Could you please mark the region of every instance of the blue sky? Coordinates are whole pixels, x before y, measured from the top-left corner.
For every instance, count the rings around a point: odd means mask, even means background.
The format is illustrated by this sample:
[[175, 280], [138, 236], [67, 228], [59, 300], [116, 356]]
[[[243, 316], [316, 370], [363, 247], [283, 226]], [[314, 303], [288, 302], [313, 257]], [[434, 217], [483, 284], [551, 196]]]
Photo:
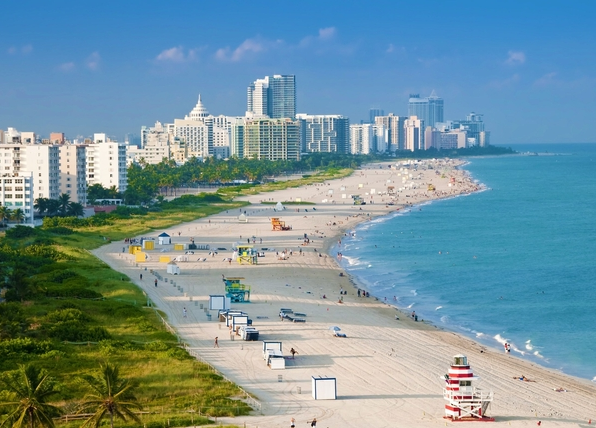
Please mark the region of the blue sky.
[[367, 118], [370, 107], [405, 116], [409, 92], [428, 96], [433, 89], [444, 99], [446, 119], [458, 119], [473, 111], [484, 114], [494, 144], [569, 142], [594, 142], [596, 103], [596, 32], [593, 27], [596, 5], [593, 1], [522, 2], [518, 1], [302, 1], [298, 2], [108, 1], [4, 1], [0, 35], [0, 128], [14, 127], [46, 136], [51, 132], [65, 132], [69, 138], [103, 131], [122, 141], [125, 132], [138, 134], [141, 126], [181, 118], [193, 108], [199, 92], [211, 114], [242, 115], [246, 108], [246, 87], [252, 80], [273, 74], [296, 74], [298, 112], [315, 114], [344, 114], [354, 123]]

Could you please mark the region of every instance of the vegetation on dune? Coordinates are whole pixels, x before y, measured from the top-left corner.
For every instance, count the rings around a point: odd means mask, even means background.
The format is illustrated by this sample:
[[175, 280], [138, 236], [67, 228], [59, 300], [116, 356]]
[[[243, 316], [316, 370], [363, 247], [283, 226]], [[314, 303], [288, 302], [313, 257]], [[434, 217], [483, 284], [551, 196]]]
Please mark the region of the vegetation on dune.
[[[70, 420], [53, 420], [57, 424], [80, 428], [82, 420], [71, 420], [79, 411], [82, 403], [91, 401], [89, 385], [83, 378], [96, 371], [98, 362], [119, 368], [124, 377], [139, 385], [135, 396], [143, 412], [130, 408], [141, 419], [140, 423], [129, 417], [125, 422], [114, 418], [116, 426], [159, 428], [209, 423], [207, 416], [229, 416], [247, 414], [251, 408], [239, 399], [245, 396], [239, 388], [225, 380], [206, 365], [198, 362], [181, 348], [177, 338], [166, 331], [156, 311], [146, 306], [147, 299], [143, 292], [124, 275], [113, 270], [87, 251], [105, 244], [107, 239], [118, 240], [245, 205], [214, 195], [187, 196], [149, 209], [119, 207], [115, 212], [100, 216], [89, 223], [70, 217], [45, 218], [41, 228], [18, 226], [7, 230], [0, 243], [0, 274], [5, 280], [2, 294], [5, 301], [0, 304], [0, 371], [19, 377], [20, 364], [33, 364], [38, 370], [51, 375], [54, 392], [49, 403], [70, 416]], [[14, 427], [13, 407], [0, 404], [0, 423]], [[0, 403], [10, 403], [11, 391], [5, 384], [0, 384]], [[35, 425], [41, 425], [40, 418], [35, 419]]]

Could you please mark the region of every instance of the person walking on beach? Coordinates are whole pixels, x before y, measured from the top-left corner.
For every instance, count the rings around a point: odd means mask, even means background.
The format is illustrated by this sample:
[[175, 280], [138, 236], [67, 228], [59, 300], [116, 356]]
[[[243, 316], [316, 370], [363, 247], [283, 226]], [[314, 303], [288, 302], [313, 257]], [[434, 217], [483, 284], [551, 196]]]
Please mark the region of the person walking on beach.
[[158, 282], [157, 277], [154, 281], [155, 287], [157, 287], [158, 286]]
[[291, 421], [290, 428], [295, 428], [295, 419], [293, 418], [291, 418]]
[[292, 356], [292, 359], [295, 359], [295, 354], [299, 354], [298, 353], [294, 348], [291, 348], [290, 352]]
[[140, 280], [144, 279], [143, 278], [142, 272], [140, 275]]
[[316, 427], [316, 422], [317, 424], [316, 418], [312, 418], [314, 419], [310, 422], [311, 426], [312, 427]]
[[183, 317], [186, 318], [187, 316], [187, 311], [185, 307], [183, 309]]
[[214, 348], [219, 348], [218, 339], [218, 337], [215, 337], [214, 342]]

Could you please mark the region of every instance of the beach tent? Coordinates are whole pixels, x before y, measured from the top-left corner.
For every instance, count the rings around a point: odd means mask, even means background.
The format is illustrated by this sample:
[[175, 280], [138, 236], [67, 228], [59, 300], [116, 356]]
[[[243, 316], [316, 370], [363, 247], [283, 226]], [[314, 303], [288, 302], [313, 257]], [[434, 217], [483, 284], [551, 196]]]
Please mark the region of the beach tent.
[[244, 222], [244, 223], [248, 222], [247, 216], [243, 213], [238, 216], [238, 221], [240, 222]]
[[171, 244], [171, 236], [164, 232], [163, 234], [158, 235], [158, 244], [161, 245], [167, 245]]
[[167, 264], [167, 273], [169, 274], [176, 275], [180, 274], [180, 269], [178, 265], [173, 261], [172, 261]]
[[283, 211], [284, 209], [284, 207], [281, 202], [279, 202], [276, 204], [275, 211]]

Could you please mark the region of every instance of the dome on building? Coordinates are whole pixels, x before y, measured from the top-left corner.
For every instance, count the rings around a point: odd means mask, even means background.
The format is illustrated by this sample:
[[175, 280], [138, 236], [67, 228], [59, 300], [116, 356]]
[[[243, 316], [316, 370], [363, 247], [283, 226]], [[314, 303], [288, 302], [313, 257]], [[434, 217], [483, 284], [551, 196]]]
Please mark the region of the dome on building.
[[201, 95], [199, 94], [198, 102], [197, 103], [193, 110], [191, 111], [187, 117], [187, 119], [194, 120], [203, 120], [209, 116], [209, 113], [206, 108], [203, 104], [201, 100]]

